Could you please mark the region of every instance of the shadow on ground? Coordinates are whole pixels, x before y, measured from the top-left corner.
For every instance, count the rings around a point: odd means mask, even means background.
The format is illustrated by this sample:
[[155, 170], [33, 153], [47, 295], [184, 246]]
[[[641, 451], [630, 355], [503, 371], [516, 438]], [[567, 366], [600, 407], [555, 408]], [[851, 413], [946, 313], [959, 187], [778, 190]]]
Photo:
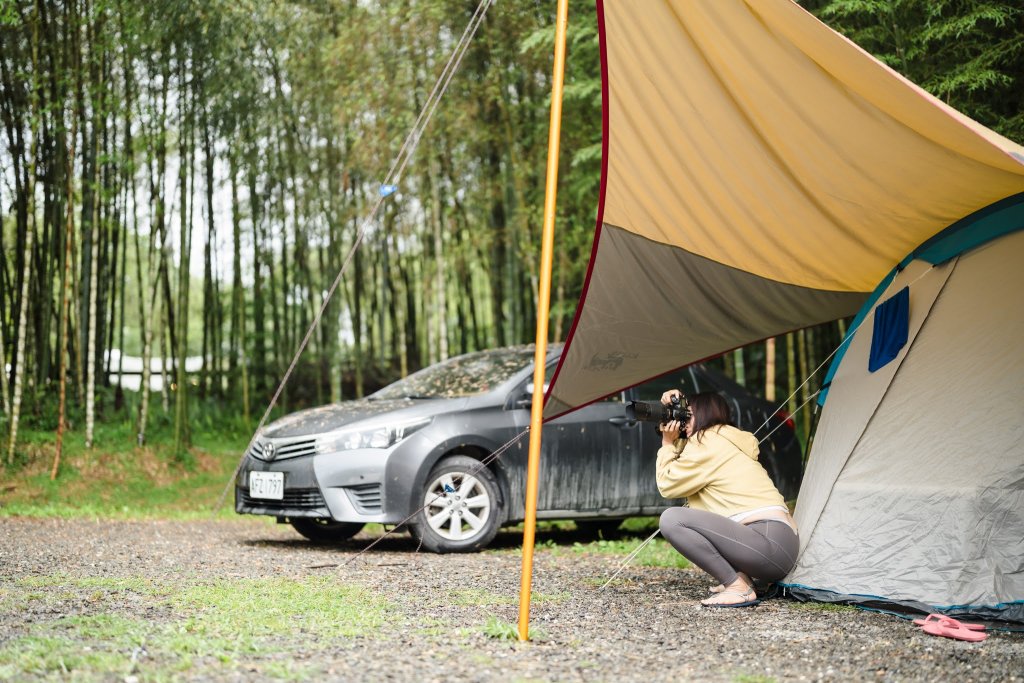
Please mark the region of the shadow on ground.
[[[399, 529], [384, 533], [370, 533], [362, 532], [353, 538], [345, 541], [329, 542], [307, 540], [296, 533], [294, 538], [256, 539], [243, 541], [244, 545], [256, 547], [303, 550], [313, 547], [324, 549], [328, 548], [346, 552], [360, 552], [372, 545], [375, 552], [412, 553], [421, 551], [419, 544], [407, 531]], [[577, 543], [585, 544], [602, 539], [591, 531], [572, 528], [549, 528], [537, 530], [535, 537], [535, 545], [571, 546]], [[521, 548], [524, 532], [518, 527], [501, 530], [486, 550], [508, 550]], [[653, 525], [650, 529], [621, 531], [611, 535], [607, 540], [615, 540], [628, 544], [632, 542], [639, 544], [654, 529]]]

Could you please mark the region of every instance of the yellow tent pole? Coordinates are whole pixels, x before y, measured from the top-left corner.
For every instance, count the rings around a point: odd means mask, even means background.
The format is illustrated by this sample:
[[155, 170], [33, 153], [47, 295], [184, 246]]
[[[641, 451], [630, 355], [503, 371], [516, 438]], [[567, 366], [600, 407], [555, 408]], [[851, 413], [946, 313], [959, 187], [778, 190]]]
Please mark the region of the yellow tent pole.
[[520, 641], [527, 641], [531, 592], [533, 556], [535, 536], [544, 387], [553, 254], [553, 243], [558, 173], [558, 162], [564, 74], [568, 0], [559, 0], [557, 11], [546, 180], [535, 354], [535, 362], [527, 476], [518, 633]]

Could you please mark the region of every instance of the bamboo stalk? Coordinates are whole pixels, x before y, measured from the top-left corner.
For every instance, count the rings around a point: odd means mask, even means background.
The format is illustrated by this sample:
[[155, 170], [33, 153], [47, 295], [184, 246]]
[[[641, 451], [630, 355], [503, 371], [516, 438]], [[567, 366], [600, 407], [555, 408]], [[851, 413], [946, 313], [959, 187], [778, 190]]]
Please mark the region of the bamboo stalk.
[[62, 454], [63, 436], [66, 426], [66, 413], [67, 375], [69, 355], [68, 350], [68, 336], [71, 287], [72, 246], [74, 227], [74, 203], [73, 178], [75, 143], [77, 132], [77, 117], [73, 116], [69, 150], [66, 165], [66, 184], [67, 200], [65, 236], [64, 265], [61, 283], [62, 295], [59, 336], [59, 392], [58, 423], [55, 448], [55, 453], [50, 476], [51, 481], [56, 479], [59, 469]]

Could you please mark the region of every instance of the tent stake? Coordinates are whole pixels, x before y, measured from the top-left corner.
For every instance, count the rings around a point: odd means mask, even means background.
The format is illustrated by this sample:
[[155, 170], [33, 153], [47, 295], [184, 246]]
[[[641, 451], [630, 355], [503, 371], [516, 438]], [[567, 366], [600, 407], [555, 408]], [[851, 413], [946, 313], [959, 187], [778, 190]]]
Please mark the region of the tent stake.
[[538, 479], [544, 398], [543, 386], [545, 377], [553, 252], [553, 242], [558, 174], [558, 161], [564, 75], [568, 0], [559, 0], [557, 12], [547, 165], [537, 322], [533, 384], [534, 388], [532, 403], [526, 493], [518, 632], [520, 641], [528, 641], [528, 633], [538, 492]]

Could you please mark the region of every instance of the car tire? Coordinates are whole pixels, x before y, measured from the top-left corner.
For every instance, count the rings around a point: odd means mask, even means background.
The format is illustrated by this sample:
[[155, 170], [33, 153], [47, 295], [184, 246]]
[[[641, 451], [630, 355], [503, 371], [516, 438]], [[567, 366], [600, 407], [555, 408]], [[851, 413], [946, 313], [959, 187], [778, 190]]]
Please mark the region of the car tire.
[[353, 537], [364, 527], [364, 523], [355, 523], [339, 522], [328, 519], [318, 518], [300, 518], [288, 520], [292, 527], [303, 536], [311, 541], [321, 543], [328, 543], [344, 541]]
[[415, 516], [410, 531], [425, 549], [438, 553], [475, 552], [487, 546], [495, 538], [501, 522], [501, 504], [500, 489], [494, 474], [474, 458], [461, 455], [445, 457], [433, 467], [428, 476], [419, 501], [422, 507]]

